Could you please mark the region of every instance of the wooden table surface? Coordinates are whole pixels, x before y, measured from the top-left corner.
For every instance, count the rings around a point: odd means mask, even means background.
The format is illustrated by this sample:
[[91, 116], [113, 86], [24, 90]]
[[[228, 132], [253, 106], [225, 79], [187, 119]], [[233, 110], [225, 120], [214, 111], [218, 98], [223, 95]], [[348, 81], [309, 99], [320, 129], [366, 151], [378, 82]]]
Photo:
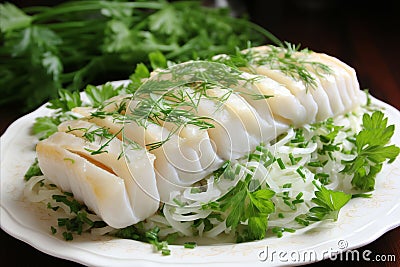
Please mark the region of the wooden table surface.
[[[331, 0], [319, 1], [293, 1], [288, 0], [271, 2], [267, 1], [253, 1], [247, 6], [247, 10], [252, 20], [267, 28], [279, 38], [308, 48], [317, 52], [323, 52], [336, 57], [355, 68], [362, 89], [368, 88], [373, 96], [395, 107], [400, 110], [400, 55], [399, 51], [400, 39], [400, 24], [397, 15], [400, 11], [399, 4], [394, 1], [375, 1], [368, 5], [363, 1], [335, 1]], [[50, 256], [41, 252], [1, 231], [0, 235], [1, 247], [1, 261], [9, 264], [1, 266], [26, 266], [30, 265], [51, 266], [75, 266], [79, 264]], [[358, 249], [360, 253], [366, 250], [371, 250], [371, 259], [376, 255], [395, 255], [396, 262], [378, 262], [354, 261], [348, 262], [327, 260], [309, 265], [318, 266], [337, 265], [345, 263], [355, 266], [379, 266], [400, 266], [400, 226], [386, 233], [373, 242]], [[11, 107], [0, 107], [1, 116], [0, 133], [2, 134], [11, 123], [23, 114], [16, 113]]]

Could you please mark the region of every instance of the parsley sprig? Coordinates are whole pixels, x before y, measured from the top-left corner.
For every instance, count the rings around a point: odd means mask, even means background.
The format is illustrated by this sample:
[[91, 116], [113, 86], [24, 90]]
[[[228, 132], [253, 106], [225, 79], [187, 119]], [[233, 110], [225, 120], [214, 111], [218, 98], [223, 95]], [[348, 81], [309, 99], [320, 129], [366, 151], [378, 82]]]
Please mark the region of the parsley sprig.
[[[49, 99], [57, 98], [57, 89], [63, 88], [73, 91], [82, 90], [87, 83], [101, 84], [107, 81], [126, 79], [133, 70], [132, 67], [141, 62], [150, 65], [147, 55], [158, 50], [165, 54], [167, 59], [181, 62], [197, 58], [205, 59], [220, 53], [232, 53], [236, 47], [244, 48], [249, 40], [255, 45], [262, 44], [267, 39], [274, 43], [280, 42], [271, 33], [245, 18], [232, 17], [228, 8], [209, 8], [202, 5], [200, 1], [167, 1], [163, 0], [145, 1], [109, 1], [99, 0], [81, 1], [71, 0], [52, 7], [32, 7], [21, 9], [10, 3], [0, 4], [0, 32], [2, 43], [0, 50], [1, 61], [0, 66], [0, 91], [2, 95], [0, 105], [8, 103], [25, 103], [21, 107], [29, 111]], [[16, 89], [19, 93], [15, 94]]]
[[[231, 228], [232, 231], [236, 231], [238, 234], [238, 242], [241, 242], [261, 239], [265, 237], [268, 226], [268, 216], [275, 211], [275, 206], [271, 199], [275, 195], [274, 191], [268, 188], [261, 188], [260, 184], [253, 180], [251, 175], [246, 175], [245, 179], [239, 180], [235, 186], [219, 199], [214, 202], [209, 203], [203, 206], [203, 209], [210, 209], [227, 214], [226, 219], [226, 226]], [[228, 175], [229, 176], [236, 172], [232, 171], [232, 166], [224, 168]]]
[[395, 160], [400, 151], [400, 148], [394, 145], [387, 145], [394, 133], [395, 127], [394, 125], [387, 126], [388, 119], [384, 117], [383, 111], [376, 111], [371, 114], [373, 115], [365, 114], [363, 116], [363, 129], [355, 136], [356, 155], [353, 160], [345, 161], [341, 161], [346, 165], [342, 172], [353, 176], [351, 183], [356, 188], [365, 191], [372, 191], [375, 187], [375, 180], [376, 176], [381, 170], [384, 163], [387, 159], [389, 163]]
[[315, 193], [315, 197], [311, 201], [317, 206], [310, 208], [308, 213], [297, 216], [295, 219], [298, 223], [302, 225], [307, 226], [312, 223], [328, 219], [332, 219], [335, 221], [337, 220], [340, 209], [349, 202], [353, 195], [345, 193], [341, 191], [331, 190], [322, 185], [321, 186], [314, 182], [314, 184], [318, 189]]
[[40, 168], [38, 163], [38, 159], [36, 157], [35, 159], [31, 166], [29, 167], [24, 176], [24, 180], [27, 181], [33, 177], [34, 176], [36, 176], [43, 175]]
[[95, 107], [95, 108], [99, 107], [107, 100], [121, 93], [124, 87], [123, 85], [118, 86], [114, 86], [110, 83], [108, 82], [101, 86], [87, 85], [84, 91], [90, 102], [91, 106]]

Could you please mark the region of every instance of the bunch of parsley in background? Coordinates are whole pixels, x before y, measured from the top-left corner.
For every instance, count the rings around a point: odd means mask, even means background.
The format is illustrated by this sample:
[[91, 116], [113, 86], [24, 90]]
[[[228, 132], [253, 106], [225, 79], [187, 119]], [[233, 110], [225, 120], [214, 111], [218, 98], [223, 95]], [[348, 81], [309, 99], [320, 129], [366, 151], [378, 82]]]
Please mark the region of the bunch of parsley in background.
[[270, 41], [277, 43], [277, 39], [267, 31], [251, 22], [246, 18], [238, 18], [230, 16], [230, 10], [221, 8], [207, 8], [198, 1], [170, 2], [164, 0], [150, 1], [110, 1], [87, 0], [83, 1], [68, 1], [53, 7], [32, 7], [21, 9], [10, 3], [0, 4], [0, 91], [2, 96], [0, 106], [12, 103], [19, 103], [23, 112], [30, 111], [50, 99], [56, 98], [58, 90], [62, 88], [72, 91], [81, 91], [88, 83], [99, 84], [112, 80], [126, 79], [134, 71], [137, 64], [141, 62], [149, 65], [148, 54], [155, 51], [161, 51], [169, 61], [181, 62], [192, 59], [206, 59], [218, 53], [231, 53], [238, 49], [245, 48], [248, 44], [257, 45]]

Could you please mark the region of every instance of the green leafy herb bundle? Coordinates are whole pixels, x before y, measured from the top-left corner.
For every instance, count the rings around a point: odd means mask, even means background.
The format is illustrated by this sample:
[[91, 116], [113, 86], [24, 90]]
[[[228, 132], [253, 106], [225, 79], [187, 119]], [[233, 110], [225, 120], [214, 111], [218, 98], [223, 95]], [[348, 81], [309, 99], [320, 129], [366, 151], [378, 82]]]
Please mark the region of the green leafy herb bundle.
[[220, 53], [232, 53], [238, 48], [244, 48], [250, 41], [254, 46], [270, 40], [275, 44], [279, 42], [272, 34], [245, 18], [238, 18], [230, 15], [230, 10], [225, 8], [208, 8], [202, 5], [200, 1], [177, 1], [169, 2], [164, 0], [146, 1], [112, 1], [92, 0], [78, 1], [73, 0], [51, 7], [38, 6], [21, 9], [10, 3], [0, 4], [0, 88], [2, 95], [0, 105], [15, 103], [21, 104], [21, 111], [29, 111], [50, 99], [56, 98], [58, 90], [62, 88], [71, 91], [78, 91], [88, 84], [101, 84], [107, 81], [125, 79], [134, 71], [137, 64], [141, 62], [149, 65], [148, 54], [155, 51], [161, 51], [169, 61], [181, 62], [192, 59], [205, 59]]

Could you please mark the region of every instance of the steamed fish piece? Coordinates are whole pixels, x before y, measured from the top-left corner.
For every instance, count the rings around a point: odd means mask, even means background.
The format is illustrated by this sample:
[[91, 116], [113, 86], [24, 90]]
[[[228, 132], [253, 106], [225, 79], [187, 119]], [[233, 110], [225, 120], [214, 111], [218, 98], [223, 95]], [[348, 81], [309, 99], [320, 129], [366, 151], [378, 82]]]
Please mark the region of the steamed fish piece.
[[[91, 123], [95, 124], [100, 127], [108, 129], [109, 132], [117, 135], [118, 139], [123, 140], [123, 134], [122, 129], [125, 122], [125, 118], [124, 116], [126, 108], [129, 103], [131, 99], [131, 96], [125, 95], [118, 95], [105, 101], [100, 108], [88, 107], [76, 107], [71, 110], [75, 116], [80, 117], [82, 121], [84, 120]], [[138, 133], [143, 135], [143, 131], [138, 132]], [[141, 138], [144, 139], [144, 137]]]
[[[251, 53], [252, 57], [252, 61], [250, 62], [250, 66], [240, 68], [243, 71], [259, 75], [265, 76], [273, 80], [287, 88], [299, 101], [305, 110], [306, 114], [299, 120], [294, 121], [294, 126], [300, 126], [308, 123], [312, 123], [317, 120], [318, 104], [314, 98], [310, 91], [302, 81], [292, 76], [288, 75], [281, 70], [277, 68], [271, 68], [270, 64], [263, 62], [262, 58], [268, 55], [271, 51], [271, 47], [267, 46], [259, 46], [261, 47], [251, 48], [242, 52], [247, 53]], [[290, 109], [292, 107], [286, 107]]]
[[[162, 98], [161, 103], [167, 106], [166, 113], [172, 110], [187, 111], [193, 115], [183, 116], [185, 120], [192, 121], [198, 118], [205, 123], [212, 124], [205, 127], [211, 140], [214, 144], [217, 155], [224, 160], [235, 160], [246, 155], [262, 142], [267, 142], [275, 138], [284, 126], [264, 114], [260, 115], [243, 97], [230, 87], [238, 82], [240, 71], [233, 71], [227, 66], [222, 64], [200, 61], [193, 61], [173, 66], [169, 71], [159, 71], [150, 76], [150, 85], [138, 90], [140, 96], [144, 98], [153, 97], [158, 100]], [[163, 126], [171, 129], [175, 126], [162, 122]], [[151, 86], [158, 82], [161, 84], [161, 88]], [[202, 122], [196, 122], [202, 126]]]
[[[304, 63], [303, 66], [315, 83], [307, 88], [301, 80], [295, 79], [289, 75], [285, 75], [281, 70], [273, 69], [267, 64], [257, 63], [257, 59], [261, 58], [271, 52], [273, 48], [269, 46], [261, 46], [246, 50], [254, 53], [255, 62], [247, 71], [251, 70], [274, 79], [293, 91], [295, 83], [299, 87], [305, 88], [313, 98], [317, 106], [316, 121], [320, 121], [330, 117], [348, 112], [355, 108], [360, 102], [360, 90], [355, 70], [343, 62], [333, 57], [322, 53], [318, 53], [309, 51], [305, 52], [295, 52], [292, 56], [297, 57], [299, 61]], [[328, 71], [322, 71], [316, 64], [321, 64], [328, 67]], [[303, 96], [299, 95], [301, 97], [299, 100], [304, 102]], [[294, 84], [289, 80], [297, 80]], [[281, 72], [281, 76], [276, 74]]]
[[[161, 199], [166, 202], [172, 201], [171, 191], [181, 191], [204, 178], [220, 167], [223, 162], [218, 156], [209, 142], [206, 135], [200, 135], [195, 138], [190, 135], [189, 128], [182, 133], [183, 137], [174, 132], [169, 131], [168, 129], [157, 124], [148, 123], [145, 130], [146, 136], [145, 144], [153, 144], [149, 147], [151, 153], [156, 156], [155, 166], [157, 177], [157, 183]], [[137, 128], [143, 129], [143, 127], [138, 126], [134, 121], [125, 126], [125, 133], [129, 138]], [[128, 114], [133, 111], [135, 102], [132, 102]], [[200, 143], [196, 143], [196, 139], [204, 142]]]
[[302, 81], [297, 80], [294, 78], [286, 75], [282, 72], [278, 70], [271, 69], [266, 66], [259, 66], [255, 68], [257, 74], [266, 76], [284, 85], [299, 101], [302, 105], [306, 111], [306, 115], [304, 120], [300, 120], [295, 122], [295, 126], [300, 126], [308, 123], [312, 123], [316, 122], [317, 118], [318, 108], [318, 104], [311, 93], [303, 83]]
[[[160, 122], [160, 125], [155, 123], [149, 122], [144, 126], [139, 125], [134, 121], [130, 121], [125, 128], [127, 136], [132, 135], [131, 130], [136, 127], [140, 127], [146, 130], [146, 145], [150, 144], [154, 145], [161, 144], [161, 146], [151, 150], [151, 153], [159, 153], [161, 150], [169, 163], [175, 167], [182, 178], [180, 180], [191, 183], [196, 182], [220, 167], [223, 163], [222, 159], [218, 157], [211, 142], [207, 132], [193, 125], [183, 125], [180, 127], [170, 123]], [[131, 101], [126, 112], [126, 113], [129, 122], [130, 115], [134, 113], [136, 108], [140, 108], [137, 101]]]
[[[252, 107], [256, 109], [261, 118], [262, 118], [269, 123], [273, 123], [278, 134], [288, 129], [288, 126], [296, 124], [301, 121], [305, 121], [307, 115], [306, 110], [297, 98], [286, 87], [272, 79], [264, 76], [247, 73], [242, 73], [244, 81], [240, 82], [238, 86], [234, 88]], [[260, 95], [260, 99], [256, 97]]]
[[211, 119], [212, 128], [207, 129], [209, 137], [215, 145], [215, 149], [218, 156], [224, 160], [235, 160], [246, 155], [262, 142], [266, 142], [271, 140], [276, 137], [275, 132], [275, 125], [267, 122], [260, 117], [253, 107], [248, 104], [243, 98], [232, 90], [221, 88], [206, 89], [206, 95], [199, 95], [193, 89], [187, 88], [186, 90], [193, 100], [198, 103], [197, 107], [193, 111], [196, 115]]
[[[116, 122], [114, 118], [110, 115], [96, 117], [90, 116], [97, 110], [89, 108], [75, 108], [73, 111], [82, 115], [87, 120], [100, 126], [109, 128], [113, 134], [117, 134], [120, 139], [128, 139], [148, 148], [150, 153], [156, 157], [154, 164], [158, 190], [162, 201], [166, 202], [170, 201], [170, 192], [183, 190], [194, 183], [202, 179], [220, 167], [223, 162], [216, 154], [211, 145], [204, 134], [196, 137], [188, 138], [183, 138], [165, 128], [153, 123], [149, 123], [144, 127], [129, 119], [129, 114], [135, 107], [138, 101], [130, 101], [126, 104], [130, 107], [126, 111], [128, 116], [126, 120]], [[185, 135], [190, 136], [189, 129], [185, 131]], [[197, 143], [200, 139], [201, 143]]]
[[164, 123], [163, 127], [167, 128], [170, 131], [176, 131], [176, 134], [180, 137], [178, 140], [178, 147], [191, 147], [195, 151], [198, 156], [200, 170], [206, 170], [213, 171], [219, 168], [223, 164], [223, 160], [216, 154], [215, 145], [213, 141], [211, 140], [207, 130], [206, 129], [202, 129], [196, 126], [188, 124], [178, 127], [172, 123]]
[[[318, 104], [308, 89], [303, 83], [302, 81], [298, 80], [293, 77], [287, 75], [281, 71], [276, 69], [272, 69], [266, 65], [259, 65], [250, 67], [255, 71], [255, 74], [262, 75], [267, 77], [285, 86], [299, 101], [305, 110], [306, 114], [299, 120], [294, 121], [294, 126], [300, 126], [308, 123], [312, 123], [317, 120]], [[292, 107], [286, 107], [290, 109]]]
[[[127, 111], [128, 119], [122, 120], [117, 120], [112, 115], [98, 116], [100, 117], [92, 116], [96, 111], [96, 109], [85, 107], [74, 108], [73, 111], [84, 117], [87, 120], [101, 126], [109, 128], [112, 133], [119, 133], [118, 136], [121, 140], [123, 136], [151, 149], [151, 153], [157, 154], [159, 150], [153, 148], [162, 144], [163, 148], [161, 149], [167, 161], [182, 173], [184, 184], [193, 183], [193, 179], [198, 180], [193, 176], [200, 176], [204, 177], [206, 169], [209, 174], [222, 164], [222, 161], [216, 154], [206, 131], [201, 130], [196, 127], [191, 127], [190, 125], [186, 125], [177, 131], [171, 128], [161, 126], [150, 122], [144, 127], [129, 119], [129, 115], [136, 107], [137, 101], [129, 101], [124, 97], [115, 98], [106, 104], [104, 110], [102, 110], [110, 113], [115, 112], [115, 108], [121, 106], [117, 101], [126, 101], [126, 107], [130, 106]], [[176, 155], [168, 158], [167, 154]]]
[[[198, 129], [189, 125], [176, 129], [172, 125], [167, 123], [162, 125], [155, 124], [150, 122], [144, 127], [132, 122], [125, 124], [124, 133], [129, 137], [133, 136], [135, 131], [139, 128], [145, 131], [145, 140], [146, 144], [152, 144], [151, 151], [156, 157], [155, 165], [157, 176], [157, 183], [160, 193], [161, 199], [167, 202], [172, 201], [171, 196], [171, 192], [176, 191], [181, 191], [211, 174], [223, 164], [222, 160], [217, 154], [211, 142], [207, 132]], [[126, 112], [128, 120], [130, 115], [135, 112], [135, 108], [140, 108], [137, 101], [131, 101]], [[169, 130], [167, 124], [171, 127]]]
[[[125, 181], [114, 173], [97, 162], [71, 151], [66, 148], [71, 144], [77, 144], [82, 145], [82, 140], [72, 135], [61, 132], [57, 132], [48, 138], [39, 142], [36, 147], [37, 156], [39, 165], [43, 173], [50, 181], [58, 186], [64, 191], [73, 193], [75, 199], [82, 202], [105, 221], [109, 225], [116, 228], [122, 228], [137, 222], [137, 218], [133, 212], [129, 197], [125, 187]], [[66, 142], [69, 145], [65, 147]]]
[[[199, 106], [199, 113], [204, 116], [211, 116], [215, 122], [215, 128], [209, 129], [210, 138], [216, 143], [217, 151], [225, 160], [237, 159], [244, 156], [248, 153], [254, 150], [256, 146], [263, 142], [268, 142], [276, 137], [275, 125], [272, 120], [269, 122], [263, 119], [251, 105], [242, 97], [234, 92], [226, 89], [219, 88], [217, 89], [211, 89], [207, 90], [207, 94], [210, 98], [204, 97]], [[223, 99], [227, 94], [229, 94], [229, 98]]]
[[312, 59], [320, 62], [327, 65], [332, 71], [332, 73], [324, 75], [322, 78], [331, 75], [335, 77], [337, 89], [336, 89], [341, 97], [344, 106], [344, 110], [340, 114], [353, 110], [356, 106], [360, 105], [360, 100], [361, 92], [355, 69], [336, 58], [322, 53], [311, 53], [310, 56]]
[[[218, 158], [203, 168], [201, 160], [202, 155], [197, 152], [190, 144], [175, 134], [168, 131], [167, 129], [155, 124], [150, 124], [146, 126], [146, 142], [149, 144], [156, 144], [160, 142], [163, 144], [149, 151], [156, 156], [155, 167], [157, 178], [157, 184], [162, 201], [163, 200], [167, 202], [171, 201], [170, 197], [170, 193], [174, 191], [181, 191], [215, 171], [222, 163]], [[133, 123], [125, 125], [125, 133], [129, 138], [131, 132], [137, 127], [136, 123]], [[213, 159], [213, 155], [207, 155], [205, 156]], [[207, 153], [207, 151], [199, 151], [202, 152]]]
[[[72, 120], [61, 123], [58, 128], [59, 130], [75, 136], [79, 138], [81, 142], [77, 140], [73, 143], [65, 143], [64, 146], [70, 151], [78, 154], [88, 159], [98, 162], [124, 180], [126, 189], [133, 212], [136, 218], [135, 223], [145, 219], [156, 212], [159, 207], [159, 195], [156, 183], [154, 167], [154, 163], [155, 157], [138, 144], [133, 142], [122, 142], [115, 136], [109, 133], [107, 128], [96, 126], [98, 125], [82, 120]], [[142, 201], [146, 205], [139, 205]]]

